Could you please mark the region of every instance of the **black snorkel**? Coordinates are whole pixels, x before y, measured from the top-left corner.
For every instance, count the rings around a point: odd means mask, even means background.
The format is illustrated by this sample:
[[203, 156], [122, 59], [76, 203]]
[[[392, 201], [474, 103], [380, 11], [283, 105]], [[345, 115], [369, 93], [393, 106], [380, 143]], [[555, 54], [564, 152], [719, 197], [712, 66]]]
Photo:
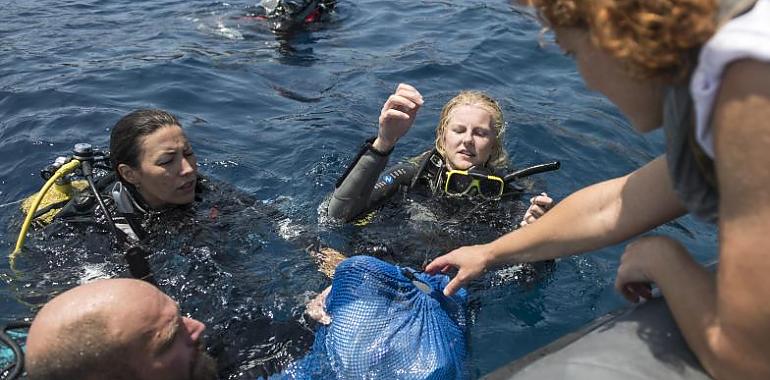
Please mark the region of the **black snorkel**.
[[503, 177], [503, 181], [507, 183], [530, 176], [531, 175], [547, 172], [557, 170], [560, 168], [560, 161], [553, 161], [553, 162], [535, 165], [522, 169], [518, 170]]

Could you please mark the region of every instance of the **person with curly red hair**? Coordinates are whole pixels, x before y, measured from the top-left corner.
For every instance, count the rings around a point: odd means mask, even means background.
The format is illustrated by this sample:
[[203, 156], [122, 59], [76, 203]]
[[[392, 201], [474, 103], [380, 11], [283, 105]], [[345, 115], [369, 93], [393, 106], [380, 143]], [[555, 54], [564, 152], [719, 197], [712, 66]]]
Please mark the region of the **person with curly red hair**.
[[683, 336], [708, 373], [718, 379], [770, 379], [770, 308], [766, 301], [770, 293], [770, 264], [763, 247], [770, 247], [770, 168], [770, 46], [770, 0], [529, 0], [525, 3], [534, 7], [565, 53], [572, 55], [587, 86], [604, 94], [623, 112], [636, 130], [643, 133], [663, 127], [666, 137], [666, 153], [628, 175], [592, 185], [569, 196], [528, 228], [519, 229], [487, 244], [459, 248], [434, 260], [425, 269], [431, 273], [457, 268], [458, 273], [444, 291], [449, 295], [492, 266], [551, 259], [577, 252], [586, 252], [633, 238], [689, 212], [718, 226], [720, 263], [716, 276], [697, 263], [681, 243], [669, 237], [651, 236], [638, 238], [626, 247], [618, 269], [616, 289], [633, 303], [650, 296], [650, 284], [655, 283], [664, 295]]

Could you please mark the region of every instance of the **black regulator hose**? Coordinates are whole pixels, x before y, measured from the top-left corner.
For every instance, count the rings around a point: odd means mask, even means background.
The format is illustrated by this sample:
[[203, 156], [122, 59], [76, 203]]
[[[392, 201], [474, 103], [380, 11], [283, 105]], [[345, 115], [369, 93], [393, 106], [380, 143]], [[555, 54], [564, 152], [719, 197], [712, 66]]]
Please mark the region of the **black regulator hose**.
[[113, 232], [116, 236], [120, 236], [117, 228], [114, 221], [101, 196], [93, 180], [92, 169], [90, 162], [85, 161], [81, 163], [83, 173], [93, 194], [106, 217]]
[[0, 379], [4, 380], [15, 380], [21, 377], [24, 369], [24, 353], [20, 346], [7, 332], [11, 330], [26, 328], [31, 326], [31, 322], [21, 321], [7, 323], [0, 331], [0, 343], [1, 343], [7, 346], [13, 351], [14, 357], [14, 361], [1, 370], [0, 371], [0, 376], [6, 372], [8, 374]]
[[147, 252], [137, 245], [132, 246], [126, 251], [125, 258], [128, 264], [130, 274], [137, 279], [143, 280], [157, 287], [157, 283], [155, 280], [147, 258]]

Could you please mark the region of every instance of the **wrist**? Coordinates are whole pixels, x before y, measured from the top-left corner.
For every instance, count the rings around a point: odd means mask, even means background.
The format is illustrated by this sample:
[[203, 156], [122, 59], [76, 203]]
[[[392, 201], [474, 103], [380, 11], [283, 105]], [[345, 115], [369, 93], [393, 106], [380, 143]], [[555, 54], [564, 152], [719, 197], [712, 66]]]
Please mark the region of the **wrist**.
[[486, 244], [482, 244], [481, 258], [485, 268], [489, 269], [498, 265], [500, 253], [493, 241]]
[[382, 155], [389, 155], [392, 151], [395, 145], [395, 142], [389, 142], [379, 136], [371, 142], [370, 147]]
[[645, 261], [646, 264], [643, 269], [646, 276], [654, 282], [658, 283], [663, 277], [678, 276], [686, 267], [691, 265], [694, 261], [689, 253], [683, 245], [672, 239], [659, 237], [655, 238], [661, 244], [655, 249], [650, 251], [649, 259]]

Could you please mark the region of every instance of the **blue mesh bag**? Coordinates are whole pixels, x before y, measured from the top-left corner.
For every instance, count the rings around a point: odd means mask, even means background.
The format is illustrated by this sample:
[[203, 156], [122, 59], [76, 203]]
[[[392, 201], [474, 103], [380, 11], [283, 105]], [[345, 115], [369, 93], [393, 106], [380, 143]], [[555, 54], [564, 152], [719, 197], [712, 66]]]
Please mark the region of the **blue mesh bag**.
[[336, 270], [331, 291], [327, 299], [326, 308], [332, 319], [331, 325], [320, 327], [310, 354], [290, 366], [276, 378], [298, 379], [303, 378], [371, 379], [459, 379], [467, 377], [464, 368], [466, 349], [466, 293], [463, 288], [451, 297], [444, 296], [442, 291], [450, 279], [444, 275], [429, 275], [393, 265], [369, 256], [355, 256], [340, 263]]

